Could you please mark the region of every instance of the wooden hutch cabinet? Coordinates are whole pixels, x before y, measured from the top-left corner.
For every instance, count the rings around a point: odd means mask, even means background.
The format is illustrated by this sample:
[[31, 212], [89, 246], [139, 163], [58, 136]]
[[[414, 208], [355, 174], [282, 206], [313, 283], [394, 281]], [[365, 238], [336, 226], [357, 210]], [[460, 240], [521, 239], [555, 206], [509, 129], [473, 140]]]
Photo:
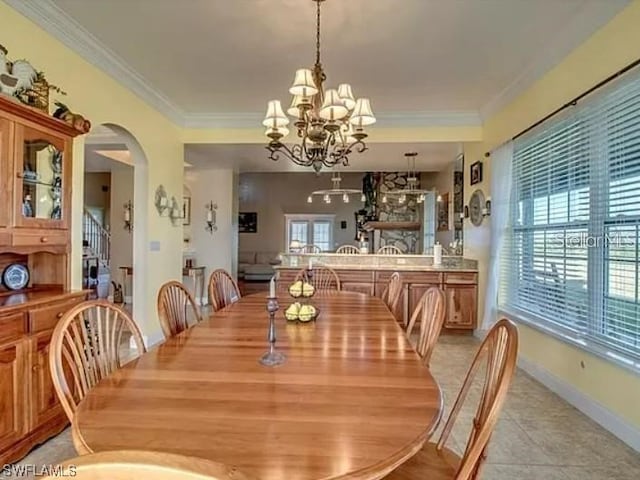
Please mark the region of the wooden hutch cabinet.
[[3, 283], [0, 287], [0, 464], [17, 461], [34, 447], [64, 429], [68, 422], [56, 396], [49, 371], [48, 352], [53, 328], [68, 309], [85, 299], [87, 291], [70, 291], [70, 251], [71, 157], [73, 137], [80, 133], [65, 123], [0, 95], [0, 274], [10, 265], [17, 263], [29, 267], [29, 282], [23, 290], [9, 291]]

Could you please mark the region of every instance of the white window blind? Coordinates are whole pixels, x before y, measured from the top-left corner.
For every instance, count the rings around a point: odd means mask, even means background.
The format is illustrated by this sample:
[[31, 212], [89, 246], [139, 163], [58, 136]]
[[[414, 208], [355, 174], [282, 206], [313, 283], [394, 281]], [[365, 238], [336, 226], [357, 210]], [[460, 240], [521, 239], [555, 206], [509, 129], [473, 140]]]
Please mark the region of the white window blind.
[[640, 359], [639, 239], [640, 215], [640, 72], [625, 75], [514, 142], [514, 151], [509, 223], [501, 257], [499, 304], [501, 310], [513, 313], [530, 321], [571, 334], [587, 346], [602, 347], [633, 360]]

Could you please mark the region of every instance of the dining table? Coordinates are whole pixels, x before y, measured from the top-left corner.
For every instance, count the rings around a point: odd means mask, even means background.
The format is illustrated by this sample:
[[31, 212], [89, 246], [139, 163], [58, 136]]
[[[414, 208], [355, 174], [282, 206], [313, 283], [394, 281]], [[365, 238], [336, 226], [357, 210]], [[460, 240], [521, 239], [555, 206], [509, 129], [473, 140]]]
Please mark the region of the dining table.
[[279, 310], [275, 315], [276, 338], [275, 349], [285, 355], [284, 363], [275, 367], [263, 366], [258, 360], [268, 348], [268, 326], [267, 299], [264, 293], [247, 296], [137, 357], [97, 384], [79, 404], [71, 427], [75, 445], [85, 451], [96, 452], [128, 449], [168, 452], [204, 458], [234, 466], [260, 480], [381, 479], [416, 453], [437, 426], [443, 406], [440, 388], [382, 299], [357, 292], [319, 292], [302, 302], [315, 306], [319, 316], [307, 323], [286, 321], [284, 311], [295, 300], [283, 292], [278, 293]]

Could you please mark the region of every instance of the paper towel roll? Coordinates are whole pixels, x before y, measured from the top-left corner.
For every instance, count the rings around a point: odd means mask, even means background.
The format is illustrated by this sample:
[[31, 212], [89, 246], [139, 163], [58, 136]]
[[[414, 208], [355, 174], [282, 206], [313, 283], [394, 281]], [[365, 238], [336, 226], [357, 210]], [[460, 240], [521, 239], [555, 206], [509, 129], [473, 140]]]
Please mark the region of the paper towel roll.
[[436, 243], [433, 248], [434, 253], [433, 257], [433, 261], [434, 265], [441, 265], [442, 263], [442, 246], [438, 243]]

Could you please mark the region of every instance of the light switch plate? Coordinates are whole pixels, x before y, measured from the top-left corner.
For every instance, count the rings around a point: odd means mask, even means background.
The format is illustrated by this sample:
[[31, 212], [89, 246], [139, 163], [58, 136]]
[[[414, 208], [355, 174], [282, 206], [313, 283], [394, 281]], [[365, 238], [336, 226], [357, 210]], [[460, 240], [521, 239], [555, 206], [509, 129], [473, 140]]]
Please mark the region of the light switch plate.
[[151, 241], [149, 245], [150, 251], [155, 252], [160, 251], [161, 249], [161, 245], [160, 241]]

